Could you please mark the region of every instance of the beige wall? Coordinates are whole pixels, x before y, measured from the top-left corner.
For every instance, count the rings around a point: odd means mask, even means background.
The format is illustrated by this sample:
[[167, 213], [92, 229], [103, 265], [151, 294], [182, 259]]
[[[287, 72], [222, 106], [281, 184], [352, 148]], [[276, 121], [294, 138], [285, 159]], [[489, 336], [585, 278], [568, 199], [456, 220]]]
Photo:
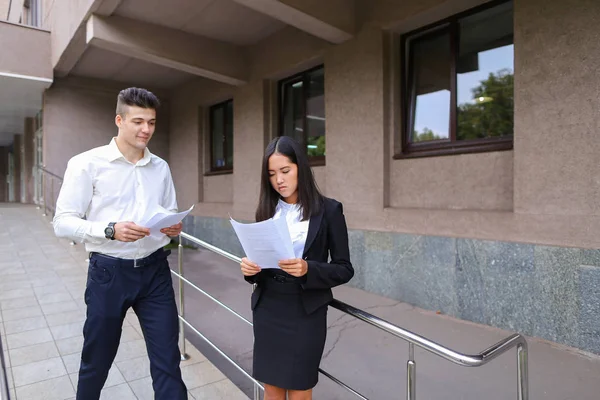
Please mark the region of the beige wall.
[[[600, 42], [594, 39], [600, 32], [597, 21], [600, 17], [600, 5], [593, 1], [573, 2], [554, 2], [553, 7], [545, 7], [546, 2], [539, 0], [532, 0], [520, 3], [515, 16], [516, 26], [515, 39], [518, 43], [518, 50], [515, 57], [517, 74], [515, 78], [515, 130], [520, 134], [515, 137], [515, 210], [519, 214], [600, 216], [600, 139], [598, 128], [600, 104], [597, 68], [600, 62]], [[561, 36], [556, 33], [556, 21], [560, 21]]]
[[458, 210], [487, 210], [510, 211], [513, 206], [513, 155], [511, 151], [476, 154], [469, 154], [454, 156], [398, 160], [391, 161], [390, 196], [390, 206], [396, 208], [412, 208]]
[[7, 186], [8, 164], [8, 147], [0, 147], [0, 202], [7, 202], [8, 200]]
[[0, 72], [31, 76], [51, 79], [53, 75], [50, 63], [50, 36], [49, 32], [26, 26], [18, 25], [0, 21], [0, 49], [3, 54], [9, 54], [10, 57], [0, 57]]
[[24, 163], [23, 166], [25, 173], [24, 177], [25, 193], [25, 197], [24, 199], [25, 203], [33, 203], [34, 193], [34, 183], [32, 171], [35, 163], [35, 141], [34, 122], [34, 118], [26, 118], [25, 121], [23, 140]]
[[8, 18], [9, 7], [11, 0], [0, 0], [0, 21], [6, 21]]
[[208, 149], [207, 120], [207, 110], [211, 105], [224, 101], [233, 97], [234, 90], [231, 86], [200, 78], [192, 82], [186, 84], [174, 92], [171, 110], [171, 130], [170, 134], [171, 168], [176, 186], [178, 190], [178, 197], [180, 204], [192, 204], [201, 202], [214, 203], [227, 203], [230, 207], [233, 201], [232, 177], [227, 175], [203, 176], [210, 170]]
[[[343, 201], [350, 228], [585, 247], [600, 247], [600, 165], [597, 161], [600, 148], [596, 124], [599, 101], [594, 90], [597, 44], [592, 40], [599, 29], [594, 22], [600, 17], [600, 9], [589, 0], [583, 8], [572, 2], [532, 0], [515, 2], [515, 149], [511, 151], [396, 160], [391, 157], [398, 143], [397, 91], [398, 87], [397, 34], [417, 28], [483, 3], [479, 0], [430, 0], [405, 2], [375, 0], [361, 3], [358, 31], [353, 39], [335, 46], [289, 26], [246, 50], [251, 79], [247, 85], [237, 88], [200, 79], [173, 91], [170, 112], [171, 125], [169, 144], [171, 166], [181, 204], [199, 203], [194, 212], [198, 215], [226, 217], [229, 212], [240, 218], [252, 219], [258, 196], [261, 160], [265, 145], [276, 132], [276, 83], [280, 79], [324, 62], [326, 83], [327, 167], [314, 168], [318, 183], [326, 194]], [[234, 98], [234, 174], [205, 176], [208, 169], [208, 138], [206, 130], [206, 107], [229, 98]], [[93, 103], [108, 110], [114, 100], [100, 96]], [[106, 132], [110, 123], [93, 116], [98, 124], [94, 131]], [[558, 37], [555, 32], [556, 20], [566, 27]], [[50, 95], [50, 105], [65, 101]], [[59, 33], [55, 41], [64, 41], [65, 33]], [[74, 104], [79, 97], [74, 96], [66, 104]], [[86, 3], [79, 1], [80, 13]]]
[[[69, 80], [58, 80], [44, 95], [44, 164], [48, 170], [60, 176], [64, 174], [68, 160], [75, 155], [95, 147], [106, 145], [110, 142], [111, 138], [117, 135], [117, 128], [114, 121], [116, 101], [119, 90], [127, 86], [122, 84], [110, 88], [104, 84], [90, 80], [85, 81]], [[170, 107], [168, 101], [164, 101], [158, 113], [156, 130], [149, 147], [152, 152], [168, 161], [169, 157], [169, 111]]]
[[52, 2], [45, 0], [42, 6], [43, 10], [42, 26], [52, 31], [52, 51], [51, 58], [52, 66], [55, 67], [67, 46], [83, 22], [84, 17], [86, 16], [95, 0], [82, 0], [54, 1]]
[[21, 154], [23, 143], [23, 135], [19, 134], [20, 135], [14, 135], [13, 148], [14, 170], [13, 189], [13, 193], [15, 202], [20, 202], [21, 196], [21, 188], [24, 183], [22, 182], [21, 177], [21, 172], [23, 167], [22, 162]]

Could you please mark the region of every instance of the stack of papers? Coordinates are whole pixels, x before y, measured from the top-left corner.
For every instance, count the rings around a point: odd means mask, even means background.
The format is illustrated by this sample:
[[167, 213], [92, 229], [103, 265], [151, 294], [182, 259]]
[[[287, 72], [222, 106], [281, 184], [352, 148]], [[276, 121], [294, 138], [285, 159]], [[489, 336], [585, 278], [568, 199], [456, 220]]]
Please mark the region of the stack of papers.
[[193, 205], [186, 211], [178, 213], [174, 213], [159, 206], [158, 208], [149, 213], [150, 216], [137, 223], [137, 225], [150, 229], [150, 236], [159, 237], [165, 235], [160, 232], [160, 230], [177, 224], [183, 220], [192, 210], [194, 207]]
[[271, 219], [256, 223], [250, 223], [246, 224], [240, 223], [230, 218], [230, 221], [242, 246], [247, 258], [262, 268], [279, 268], [278, 263], [281, 260], [291, 259], [295, 258], [291, 237], [288, 228], [285, 218]]

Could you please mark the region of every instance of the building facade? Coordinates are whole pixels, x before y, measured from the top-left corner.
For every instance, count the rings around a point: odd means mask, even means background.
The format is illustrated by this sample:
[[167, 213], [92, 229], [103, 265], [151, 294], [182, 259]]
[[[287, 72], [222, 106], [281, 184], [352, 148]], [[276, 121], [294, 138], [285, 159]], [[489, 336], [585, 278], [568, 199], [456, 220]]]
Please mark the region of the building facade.
[[[590, 0], [525, 0], [503, 1], [461, 0], [330, 0], [323, 2], [308, 0], [77, 0], [26, 2], [28, 18], [41, 28], [25, 27], [17, 21], [0, 23], [0, 41], [12, 39], [0, 61], [0, 79], [13, 75], [45, 78], [36, 84], [38, 108], [0, 106], [2, 177], [9, 176], [10, 185], [3, 185], [4, 201], [37, 202], [42, 191], [56, 196], [58, 186], [36, 184], [36, 164], [60, 178], [70, 156], [107, 142], [115, 135], [114, 112], [117, 91], [128, 86], [142, 86], [154, 91], [163, 101], [151, 150], [170, 162], [181, 209], [196, 205], [185, 231], [241, 256], [241, 250], [229, 223], [229, 217], [252, 221], [258, 198], [261, 161], [266, 142], [280, 134], [295, 136], [307, 148], [320, 189], [343, 203], [350, 230], [352, 260], [356, 267], [355, 287], [452, 316], [536, 336], [600, 354], [600, 192], [598, 76], [600, 3]], [[5, 1], [0, 3], [0, 15], [10, 21], [12, 14]]]

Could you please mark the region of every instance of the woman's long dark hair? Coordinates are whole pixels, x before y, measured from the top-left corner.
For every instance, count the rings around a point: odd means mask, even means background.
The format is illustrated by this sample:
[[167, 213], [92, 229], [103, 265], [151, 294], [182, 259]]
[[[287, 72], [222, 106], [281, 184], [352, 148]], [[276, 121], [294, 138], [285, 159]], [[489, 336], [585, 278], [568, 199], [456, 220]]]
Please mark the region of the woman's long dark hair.
[[258, 222], [266, 220], [274, 216], [277, 204], [280, 196], [270, 183], [269, 170], [268, 171], [269, 159], [273, 154], [280, 154], [289, 158], [291, 162], [297, 165], [298, 171], [297, 177], [298, 181], [298, 203], [302, 208], [303, 212], [303, 216], [302, 220], [308, 220], [311, 216], [319, 213], [323, 204], [323, 196], [320, 192], [316, 183], [306, 154], [299, 143], [290, 137], [286, 136], [282, 136], [274, 139], [270, 142], [266, 148], [262, 164], [260, 197], [256, 213], [256, 221]]

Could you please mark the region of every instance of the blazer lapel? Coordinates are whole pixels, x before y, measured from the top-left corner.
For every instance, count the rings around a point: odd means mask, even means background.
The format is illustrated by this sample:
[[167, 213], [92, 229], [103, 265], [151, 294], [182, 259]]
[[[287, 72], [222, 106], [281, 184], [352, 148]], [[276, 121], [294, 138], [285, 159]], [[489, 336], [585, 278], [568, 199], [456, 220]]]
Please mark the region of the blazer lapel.
[[303, 253], [303, 258], [305, 257], [312, 244], [315, 239], [320, 228], [324, 212], [324, 208], [323, 206], [318, 214], [311, 216], [310, 221], [309, 219], [309, 224], [306, 241]]

